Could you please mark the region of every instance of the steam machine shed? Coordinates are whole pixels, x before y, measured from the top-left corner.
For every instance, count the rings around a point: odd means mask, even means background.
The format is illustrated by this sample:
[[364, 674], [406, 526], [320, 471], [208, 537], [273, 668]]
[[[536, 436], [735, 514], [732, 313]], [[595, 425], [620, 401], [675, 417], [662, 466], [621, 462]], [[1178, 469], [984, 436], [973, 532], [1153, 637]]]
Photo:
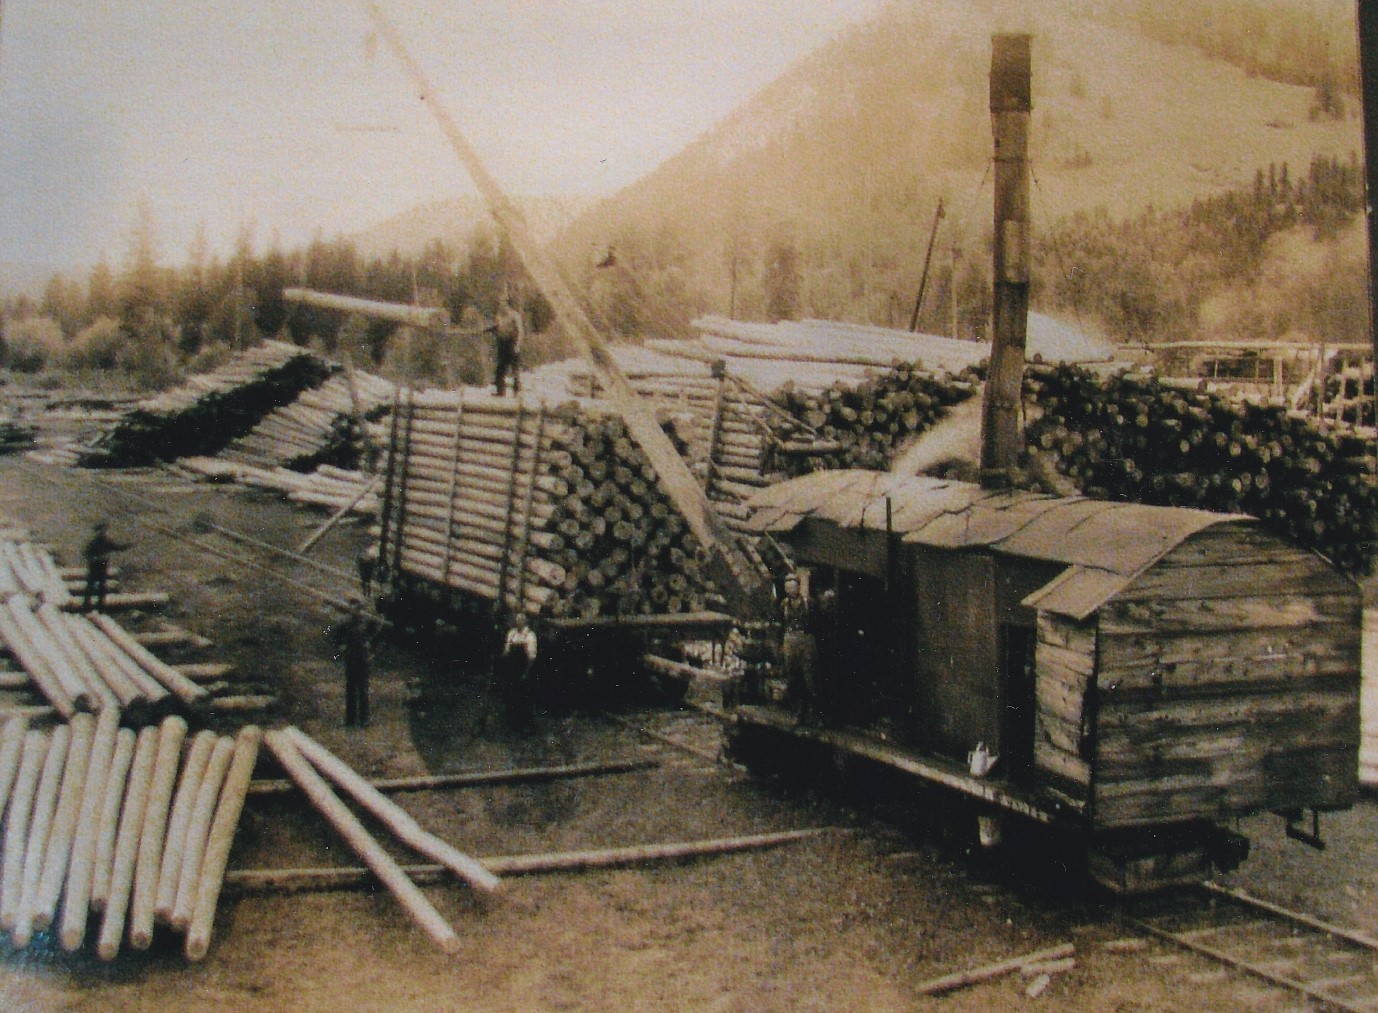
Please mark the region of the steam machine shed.
[[[847, 702], [878, 694], [891, 725], [890, 742], [959, 761], [980, 742], [1002, 757], [995, 771], [1009, 789], [1096, 830], [1207, 820], [1266, 810], [1328, 809], [1349, 805], [1357, 790], [1358, 695], [1361, 598], [1357, 586], [1317, 554], [1290, 546], [1246, 516], [1006, 491], [939, 479], [854, 471], [817, 472], [761, 491], [751, 500], [753, 528], [788, 542], [817, 585], [836, 588], [836, 640], [822, 655], [837, 664], [832, 698]], [[833, 716], [854, 723], [856, 713]]]

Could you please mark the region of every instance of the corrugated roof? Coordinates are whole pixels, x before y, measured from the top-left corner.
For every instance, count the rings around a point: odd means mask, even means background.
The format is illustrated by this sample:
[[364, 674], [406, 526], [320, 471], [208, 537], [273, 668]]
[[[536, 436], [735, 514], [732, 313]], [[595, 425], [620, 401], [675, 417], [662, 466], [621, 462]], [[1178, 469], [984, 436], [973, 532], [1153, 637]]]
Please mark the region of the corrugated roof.
[[1195, 533], [1215, 524], [1253, 520], [1243, 515], [1055, 496], [1023, 491], [993, 492], [973, 484], [936, 478], [843, 470], [820, 472], [763, 489], [747, 502], [753, 511], [751, 529], [784, 534], [811, 517], [851, 528], [886, 530], [886, 499], [890, 499], [891, 529], [907, 543], [947, 549], [981, 546], [1002, 554], [1066, 564], [1073, 568], [1025, 601], [1042, 608], [1083, 619], [1160, 558]]

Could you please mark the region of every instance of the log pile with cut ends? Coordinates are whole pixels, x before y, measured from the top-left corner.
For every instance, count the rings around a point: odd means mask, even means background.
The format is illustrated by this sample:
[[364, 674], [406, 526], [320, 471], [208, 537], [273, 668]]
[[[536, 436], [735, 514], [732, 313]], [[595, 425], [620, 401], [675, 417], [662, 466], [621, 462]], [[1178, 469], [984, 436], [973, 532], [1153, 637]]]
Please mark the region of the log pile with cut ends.
[[147, 949], [157, 924], [186, 934], [186, 954], [193, 961], [205, 955], [225, 870], [225, 862], [251, 778], [262, 733], [250, 725], [232, 737], [204, 731], [189, 735], [184, 719], [174, 716], [139, 731], [121, 728], [113, 710], [97, 718], [84, 713], [46, 732], [14, 718], [0, 729], [0, 812], [4, 812], [3, 874], [0, 878], [0, 926], [16, 948], [28, 947], [35, 933], [53, 928], [64, 950], [75, 952], [94, 935], [98, 956], [111, 961], [126, 941], [134, 949]]
[[303, 391], [321, 384], [336, 369], [311, 353], [290, 344], [270, 341], [248, 350], [212, 373], [195, 376], [182, 386], [141, 402], [98, 440], [96, 446], [80, 462], [88, 466], [129, 467], [218, 452], [231, 441], [250, 432], [270, 411], [294, 401]]
[[822, 441], [841, 445], [836, 453], [797, 459], [789, 464], [791, 475], [822, 468], [857, 468], [887, 471], [896, 452], [909, 440], [922, 433], [944, 417], [951, 407], [976, 395], [981, 383], [972, 369], [954, 375], [927, 372], [921, 363], [899, 363], [883, 374], [854, 385], [839, 382], [816, 394], [787, 387], [775, 393], [777, 403]]
[[379, 529], [381, 563], [391, 573], [408, 575], [517, 610], [557, 617], [700, 610], [712, 589], [702, 569], [698, 544], [660, 487], [656, 473], [618, 419], [570, 404], [554, 410], [544, 404], [466, 392], [417, 394], [409, 398], [394, 420]]
[[1177, 389], [1152, 377], [1126, 372], [1104, 378], [1078, 368], [1029, 366], [1025, 381], [1026, 399], [1041, 409], [1041, 416], [1029, 425], [1026, 436], [1030, 449], [1052, 458], [1058, 470], [1090, 497], [1253, 514], [1286, 539], [1317, 550], [1345, 569], [1366, 571], [1374, 555], [1378, 498], [1374, 459], [1367, 439], [1342, 429], [1322, 430], [1312, 417], [1277, 406], [1235, 402], [1215, 395]]

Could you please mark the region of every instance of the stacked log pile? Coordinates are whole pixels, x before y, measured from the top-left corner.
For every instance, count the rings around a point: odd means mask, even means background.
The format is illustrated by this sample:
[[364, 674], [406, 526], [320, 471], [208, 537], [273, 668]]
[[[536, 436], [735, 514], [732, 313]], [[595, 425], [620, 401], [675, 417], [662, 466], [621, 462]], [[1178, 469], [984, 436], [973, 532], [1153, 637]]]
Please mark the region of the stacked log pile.
[[0, 810], [4, 811], [3, 874], [0, 878], [0, 925], [16, 948], [27, 948], [36, 933], [52, 929], [66, 951], [75, 952], [93, 934], [100, 959], [112, 961], [126, 941], [134, 949], [149, 949], [158, 924], [184, 934], [187, 959], [200, 960], [208, 951], [229, 852], [257, 756], [261, 733], [250, 725], [231, 738], [204, 730], [189, 736], [186, 721], [174, 715], [141, 730], [121, 729], [114, 711], [95, 717], [84, 714], [46, 731], [14, 718], [0, 732]]
[[323, 463], [341, 466], [355, 466], [359, 460], [361, 436], [354, 424], [356, 414], [366, 420], [378, 419], [393, 400], [393, 386], [382, 378], [356, 370], [352, 376], [337, 374], [316, 388], [305, 391], [291, 403], [272, 411], [248, 434], [232, 442], [220, 456], [225, 460], [267, 468], [285, 466], [300, 471], [308, 471]]
[[979, 379], [973, 369], [953, 375], [927, 372], [920, 363], [902, 363], [855, 386], [837, 382], [816, 395], [788, 387], [776, 393], [776, 400], [793, 418], [809, 428], [822, 441], [839, 445], [835, 453], [793, 459], [787, 467], [792, 475], [822, 468], [857, 468], [887, 471], [899, 447], [943, 418], [951, 407], [970, 398], [979, 390]]
[[542, 403], [470, 393], [412, 395], [394, 417], [379, 529], [380, 561], [390, 573], [408, 575], [517, 610], [554, 616], [700, 611], [712, 589], [703, 571], [696, 542], [660, 487], [656, 473], [619, 420], [573, 404], [552, 410]]
[[1322, 430], [1312, 417], [1277, 406], [1234, 402], [1214, 395], [1176, 389], [1154, 378], [1125, 372], [1106, 378], [1075, 368], [1030, 366], [1026, 374], [1026, 398], [1041, 408], [1042, 415], [1027, 427], [1028, 446], [1052, 458], [1058, 470], [1091, 497], [1252, 514], [1287, 539], [1321, 552], [1341, 567], [1366, 570], [1374, 556], [1378, 499], [1375, 464], [1367, 439], [1340, 429]]
[[129, 467], [218, 452], [237, 437], [247, 435], [270, 411], [293, 401], [305, 390], [319, 385], [336, 369], [314, 355], [287, 343], [269, 342], [245, 352], [215, 372], [192, 377], [185, 385], [141, 402], [97, 442], [96, 448], [82, 458], [81, 463], [92, 466]]

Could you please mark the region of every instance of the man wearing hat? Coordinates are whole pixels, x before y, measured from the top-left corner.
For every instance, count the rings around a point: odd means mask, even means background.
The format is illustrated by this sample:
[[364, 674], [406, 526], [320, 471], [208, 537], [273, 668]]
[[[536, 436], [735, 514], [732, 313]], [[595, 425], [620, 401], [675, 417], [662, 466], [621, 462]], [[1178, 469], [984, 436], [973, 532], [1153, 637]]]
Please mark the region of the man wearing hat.
[[802, 594], [800, 577], [795, 573], [790, 573], [785, 580], [785, 597], [780, 601], [779, 612], [782, 632], [781, 659], [788, 692], [801, 722], [808, 722], [817, 718], [816, 679], [817, 651], [808, 601]]
[[108, 587], [110, 560], [114, 553], [128, 547], [112, 539], [108, 533], [108, 522], [102, 519], [93, 525], [92, 534], [83, 548], [83, 556], [87, 568], [82, 607], [83, 611], [89, 611], [93, 606], [99, 609], [104, 607]]

